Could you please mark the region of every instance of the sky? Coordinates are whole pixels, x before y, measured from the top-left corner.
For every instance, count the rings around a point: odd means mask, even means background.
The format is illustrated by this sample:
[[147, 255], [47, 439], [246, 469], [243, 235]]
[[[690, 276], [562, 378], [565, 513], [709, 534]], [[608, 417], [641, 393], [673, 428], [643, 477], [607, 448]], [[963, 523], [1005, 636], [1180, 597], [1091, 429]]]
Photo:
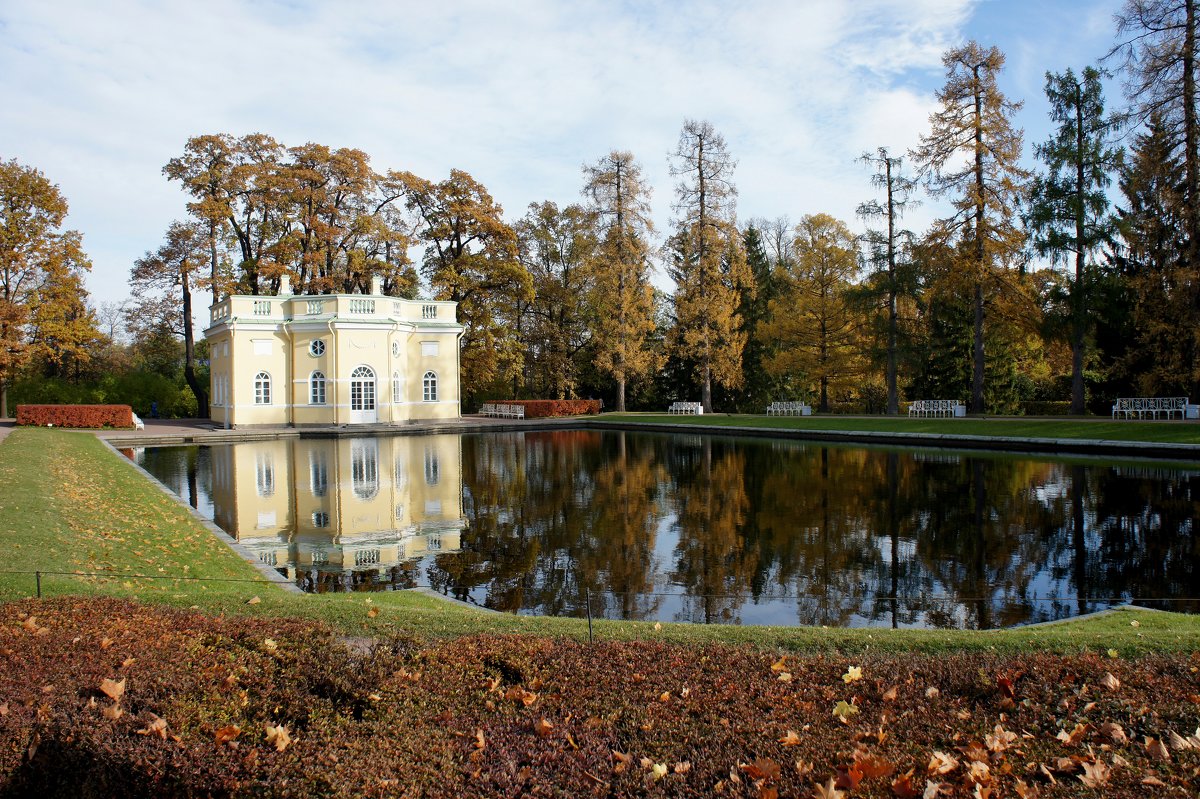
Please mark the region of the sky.
[[[945, 78], [941, 55], [970, 39], [999, 47], [1009, 59], [1000, 84], [1011, 100], [1025, 101], [1016, 121], [1026, 132], [1026, 161], [1049, 133], [1043, 74], [1093, 64], [1113, 46], [1118, 0], [752, 0], [720, 2], [604, 0], [451, 0], [447, 2], [167, 0], [0, 0], [0, 158], [37, 168], [61, 189], [71, 206], [67, 226], [81, 232], [94, 268], [86, 281], [94, 304], [123, 302], [133, 260], [158, 246], [170, 222], [186, 216], [186, 196], [160, 172], [193, 135], [267, 133], [288, 146], [309, 142], [365, 150], [377, 171], [406, 170], [436, 181], [461, 168], [485, 185], [513, 223], [533, 201], [581, 202], [582, 167], [614, 149], [631, 150], [644, 167], [659, 234], [670, 230], [674, 189], [668, 162], [685, 118], [709, 120], [725, 138], [737, 165], [738, 219], [831, 213], [861, 230], [854, 208], [873, 196], [867, 169], [855, 158], [884, 145], [897, 155], [918, 144]], [[938, 212], [936, 202], [910, 211], [907, 226], [920, 231]], [[1108, 103], [1120, 104], [1119, 86], [1113, 85]]]

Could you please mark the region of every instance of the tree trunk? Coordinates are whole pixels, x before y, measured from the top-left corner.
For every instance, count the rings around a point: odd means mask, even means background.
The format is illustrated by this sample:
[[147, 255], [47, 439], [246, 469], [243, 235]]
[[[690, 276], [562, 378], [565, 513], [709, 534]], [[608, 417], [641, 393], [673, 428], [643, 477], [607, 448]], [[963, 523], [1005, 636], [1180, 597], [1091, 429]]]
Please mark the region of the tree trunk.
[[617, 392], [615, 408], [615, 412], [620, 413], [624, 413], [626, 410], [625, 398], [626, 390], [626, 379], [622, 376], [617, 379]]
[[975, 138], [974, 165], [976, 189], [975, 210], [975, 266], [973, 346], [972, 409], [975, 413], [984, 413], [984, 323], [983, 282], [986, 265], [986, 256], [984, 222], [985, 206], [985, 190], [983, 168], [984, 146], [983, 142], [982, 97], [979, 79], [979, 66], [974, 67], [975, 78], [975, 105], [974, 128]]
[[712, 387], [711, 366], [705, 363], [703, 370], [702, 395], [702, 407], [705, 413], [712, 413]]
[[9, 419], [8, 410], [8, 381], [4, 379], [0, 379], [0, 418]]
[[187, 273], [183, 271], [181, 278], [183, 305], [182, 309], [185, 352], [185, 359], [184, 372], [185, 379], [197, 402], [197, 414], [199, 418], [209, 418], [208, 396], [206, 390], [200, 384], [195, 372], [195, 350], [192, 317], [192, 297]]
[[1084, 281], [1085, 258], [1084, 247], [1085, 228], [1084, 207], [1084, 189], [1085, 181], [1083, 117], [1081, 86], [1075, 83], [1076, 116], [1076, 167], [1075, 272], [1072, 290], [1072, 387], [1071, 414], [1082, 416], [1085, 412], [1085, 399], [1083, 371], [1086, 324], [1085, 318]]
[[889, 306], [886, 374], [887, 404], [886, 414], [891, 415], [899, 415], [899, 407], [897, 380], [897, 299], [895, 245], [895, 211], [891, 160], [885, 156], [884, 160], [887, 189], [888, 240], [887, 244], [888, 270], [888, 302]]

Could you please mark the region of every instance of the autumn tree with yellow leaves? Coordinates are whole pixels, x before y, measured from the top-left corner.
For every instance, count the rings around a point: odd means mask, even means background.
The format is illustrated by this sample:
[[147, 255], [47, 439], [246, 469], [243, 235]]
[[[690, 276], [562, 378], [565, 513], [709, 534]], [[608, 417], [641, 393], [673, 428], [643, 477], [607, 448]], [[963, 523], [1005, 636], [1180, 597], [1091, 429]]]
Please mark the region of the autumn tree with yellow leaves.
[[626, 391], [629, 381], [646, 375], [657, 367], [659, 359], [651, 344], [655, 328], [653, 289], [650, 278], [649, 242], [654, 230], [650, 216], [649, 187], [644, 183], [641, 167], [630, 152], [614, 150], [591, 165], [584, 167], [585, 185], [583, 192], [588, 199], [597, 224], [597, 244], [591, 263], [591, 288], [589, 303], [592, 313], [592, 337], [598, 370], [616, 380], [616, 412], [624, 412], [626, 408]]
[[761, 328], [760, 336], [777, 343], [764, 367], [775, 376], [791, 375], [815, 385], [820, 411], [829, 412], [831, 390], [849, 389], [858, 384], [865, 370], [862, 314], [848, 296], [858, 271], [856, 238], [845, 223], [827, 214], [804, 216], [796, 227], [792, 262], [778, 268], [777, 280], [779, 295], [769, 305], [769, 320]]
[[96, 320], [84, 302], [87, 295], [81, 276], [92, 267], [82, 248], [81, 235], [75, 231], [61, 229], [68, 212], [68, 203], [59, 190], [37, 169], [20, 164], [15, 160], [0, 161], [0, 417], [8, 417], [8, 388], [19, 370], [36, 356], [58, 364], [67, 359], [87, 360], [87, 345], [97, 337]]
[[519, 374], [523, 361], [520, 341], [515, 331], [521, 304], [533, 299], [532, 278], [518, 256], [518, 239], [513, 229], [502, 220], [502, 210], [483, 186], [465, 171], [454, 169], [446, 180], [436, 183], [407, 172], [389, 172], [386, 181], [402, 190], [407, 206], [419, 219], [415, 238], [426, 246], [421, 269], [436, 299], [458, 302], [458, 321], [466, 328], [461, 347], [461, 383], [469, 390]]
[[696, 365], [701, 389], [701, 402], [705, 412], [712, 412], [712, 386], [714, 382], [731, 389], [742, 385], [741, 356], [747, 339], [739, 309], [743, 296], [753, 294], [753, 277], [746, 260], [742, 237], [736, 225], [735, 205], [736, 189], [731, 176], [736, 165], [721, 134], [707, 121], [686, 120], [672, 158], [671, 173], [680, 179], [676, 186], [676, 231], [670, 242], [670, 275], [676, 283], [674, 302], [675, 327], [672, 333], [672, 347], [683, 359]]

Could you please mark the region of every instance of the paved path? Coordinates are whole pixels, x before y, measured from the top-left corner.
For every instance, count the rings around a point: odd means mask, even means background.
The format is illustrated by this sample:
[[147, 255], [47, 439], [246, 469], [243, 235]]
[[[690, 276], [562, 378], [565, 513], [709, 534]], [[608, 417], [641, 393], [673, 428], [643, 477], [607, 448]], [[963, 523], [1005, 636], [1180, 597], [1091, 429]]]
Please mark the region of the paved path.
[[3, 443], [4, 440], [15, 425], [15, 421], [12, 419], [0, 419], [0, 443]]

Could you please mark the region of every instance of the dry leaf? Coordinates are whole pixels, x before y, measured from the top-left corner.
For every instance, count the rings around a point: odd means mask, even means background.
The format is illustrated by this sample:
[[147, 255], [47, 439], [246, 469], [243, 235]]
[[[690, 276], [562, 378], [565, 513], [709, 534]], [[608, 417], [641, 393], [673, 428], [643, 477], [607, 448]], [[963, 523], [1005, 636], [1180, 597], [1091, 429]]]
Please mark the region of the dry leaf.
[[879, 756], [870, 754], [864, 754], [860, 757], [856, 756], [855, 766], [862, 773], [864, 778], [869, 779], [887, 778], [895, 772], [895, 766], [887, 760]]
[[263, 647], [268, 651], [273, 652], [277, 650], [278, 646], [276, 642], [271, 638], [266, 638], [263, 642]]
[[552, 732], [554, 725], [550, 722], [543, 718], [535, 722], [533, 726], [534, 732], [540, 737], [547, 737]]
[[1107, 689], [1114, 692], [1119, 690], [1121, 684], [1119, 679], [1114, 676], [1110, 672], [1106, 672], [1104, 676], [1100, 680], [1100, 684]]
[[1192, 744], [1189, 740], [1184, 738], [1173, 731], [1170, 731], [1168, 740], [1171, 748], [1180, 751], [1188, 750], [1193, 748]]
[[800, 745], [801, 740], [797, 733], [792, 730], [788, 730], [784, 736], [777, 740], [786, 747]]
[[861, 667], [855, 666], [850, 666], [845, 674], [842, 675], [843, 681], [848, 684], [862, 679], [862, 671]]
[[118, 703], [114, 702], [112, 705], [102, 708], [101, 713], [104, 718], [111, 721], [115, 721], [122, 716], [124, 711]]
[[1022, 779], [1018, 778], [1015, 782], [1014, 787], [1015, 792], [1020, 799], [1037, 799], [1039, 792], [1036, 786], [1025, 783]]
[[131, 656], [125, 659], [122, 663], [120, 668], [126, 669], [133, 665], [136, 661], [136, 658]]
[[863, 772], [854, 765], [848, 766], [842, 765], [837, 767], [837, 777], [835, 783], [836, 787], [852, 791], [856, 789], [863, 778]]
[[930, 780], [927, 780], [921, 799], [935, 799], [941, 792], [941, 785]]
[[125, 691], [126, 679], [124, 678], [118, 681], [105, 678], [101, 681], [100, 690], [111, 699], [115, 701], [119, 701]]
[[261, 599], [256, 595], [248, 600], [246, 604], [251, 605], [256, 605], [260, 603]]
[[620, 752], [616, 750], [611, 750], [613, 756], [615, 761], [613, 769], [614, 773], [620, 773], [625, 772], [632, 760], [632, 755]]
[[844, 723], [848, 723], [848, 719], [859, 712], [859, 709], [854, 705], [843, 700], [839, 700], [833, 711], [833, 715]]
[[1151, 737], [1145, 737], [1145, 750], [1149, 756], [1153, 759], [1165, 762], [1170, 761], [1170, 755], [1168, 750], [1161, 740]]
[[835, 779], [831, 777], [825, 784], [816, 786], [812, 795], [813, 799], [842, 799], [846, 794], [842, 791], [837, 789]]
[[891, 789], [894, 795], [900, 799], [914, 799], [920, 795], [920, 791], [912, 784], [916, 774], [913, 769], [895, 778], [891, 784]]
[[691, 769], [691, 763], [688, 761], [682, 761], [675, 764], [673, 768], [674, 773], [679, 774], [687, 774]]
[[148, 714], [150, 720], [145, 728], [136, 732], [140, 735], [155, 735], [164, 740], [167, 738], [167, 731], [168, 725], [166, 720], [152, 713]]
[[660, 622], [656, 622], [654, 626], [654, 630], [657, 631], [661, 631], [662, 627], [662, 625]]
[[895, 701], [898, 695], [898, 686], [893, 686], [883, 693], [882, 697], [883, 701], [888, 702]]
[[1109, 767], [1100, 760], [1093, 764], [1086, 762], [1083, 763], [1084, 774], [1079, 775], [1079, 778], [1087, 788], [1099, 789], [1107, 783], [1111, 771]]
[[955, 770], [959, 765], [959, 761], [951, 755], [940, 751], [934, 751], [927, 766], [927, 770], [929, 774], [943, 775]]
[[33, 633], [37, 631], [38, 627], [35, 616], [28, 616], [21, 625], [27, 631]]
[[1010, 731], [1005, 730], [1001, 724], [996, 724], [992, 733], [985, 736], [985, 744], [990, 751], [997, 753], [1002, 753], [1018, 738], [1017, 734]]
[[792, 681], [792, 675], [790, 672], [782, 671], [778, 673], [778, 680], [782, 682], [789, 683]]
[[277, 752], [283, 752], [292, 742], [291, 737], [285, 725], [273, 726], [269, 724], [265, 726], [265, 734], [267, 743], [275, 746]]
[[653, 779], [656, 781], [665, 777], [668, 772], [666, 764], [658, 763], [654, 763], [651, 768]]
[[379, 614], [379, 610], [375, 607], [371, 607], [367, 614], [369, 618], [376, 618]]
[[774, 672], [779, 672], [786, 671], [787, 668], [786, 663], [786, 655], [780, 658], [779, 660], [772, 664], [771, 669]]
[[231, 724], [220, 728], [215, 733], [216, 744], [220, 745], [234, 740], [241, 734], [241, 727]]
[[671, 696], [669, 692], [663, 692], [658, 696], [658, 701], [662, 703], [667, 703], [671, 700]]
[[1128, 739], [1121, 725], [1111, 722], [1105, 722], [1099, 726], [1099, 732], [1111, 740], [1114, 744], [1123, 745], [1127, 743]]

